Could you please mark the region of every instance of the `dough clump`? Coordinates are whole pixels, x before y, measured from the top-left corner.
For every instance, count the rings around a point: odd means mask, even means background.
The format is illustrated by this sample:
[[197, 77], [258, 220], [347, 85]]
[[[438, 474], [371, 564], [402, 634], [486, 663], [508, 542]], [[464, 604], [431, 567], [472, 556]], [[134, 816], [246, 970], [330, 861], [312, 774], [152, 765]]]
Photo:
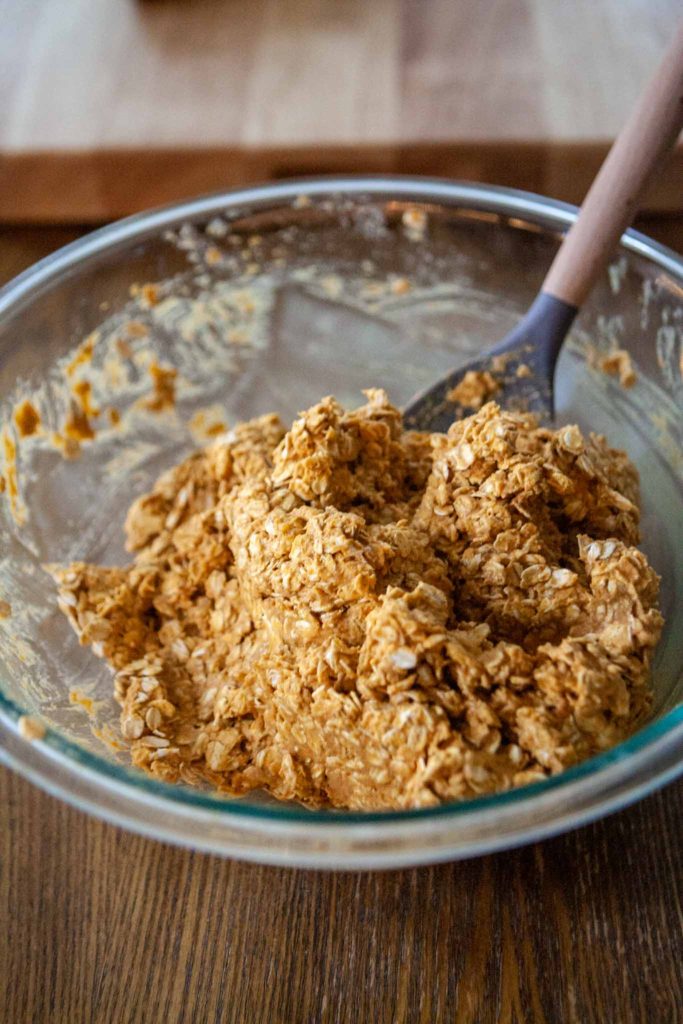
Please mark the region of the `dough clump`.
[[574, 426], [542, 429], [531, 415], [504, 412], [492, 401], [443, 435], [403, 431], [401, 415], [381, 390], [370, 390], [365, 405], [350, 412], [328, 397], [301, 415], [288, 432], [274, 414], [244, 422], [160, 477], [152, 491], [132, 504], [125, 526], [132, 564], [118, 569], [80, 563], [55, 570], [62, 606], [81, 638], [113, 667], [122, 728], [134, 764], [167, 781], [206, 785], [237, 795], [257, 789], [310, 806], [371, 810], [421, 807], [507, 789], [552, 775], [623, 740], [644, 720], [650, 707], [649, 662], [663, 623], [657, 608], [658, 578], [639, 549], [637, 475], [626, 455]]

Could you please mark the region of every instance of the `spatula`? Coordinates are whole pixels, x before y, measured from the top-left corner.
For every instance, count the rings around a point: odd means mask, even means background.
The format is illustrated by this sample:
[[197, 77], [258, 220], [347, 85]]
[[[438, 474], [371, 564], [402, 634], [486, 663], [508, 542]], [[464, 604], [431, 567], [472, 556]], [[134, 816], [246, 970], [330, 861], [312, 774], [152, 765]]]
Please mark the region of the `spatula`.
[[533, 411], [543, 423], [552, 421], [554, 413], [554, 377], [557, 360], [572, 322], [639, 207], [642, 195], [661, 158], [674, 144], [683, 126], [683, 22], [679, 27], [660, 64], [613, 145], [589, 191], [577, 217], [555, 257], [536, 298], [519, 324], [497, 345], [476, 360], [454, 370], [415, 397], [404, 411], [404, 424], [413, 430], [446, 431], [453, 420], [473, 410], [457, 400], [457, 387], [469, 371], [491, 373], [497, 386], [494, 398], [504, 408]]

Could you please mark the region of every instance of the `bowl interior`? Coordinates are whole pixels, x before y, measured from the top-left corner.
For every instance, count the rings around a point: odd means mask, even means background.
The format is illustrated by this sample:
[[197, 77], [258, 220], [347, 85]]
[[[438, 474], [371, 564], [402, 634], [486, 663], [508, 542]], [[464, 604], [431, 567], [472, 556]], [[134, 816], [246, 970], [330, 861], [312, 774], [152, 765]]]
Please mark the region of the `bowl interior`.
[[[115, 227], [86, 240], [9, 287], [0, 306], [0, 400], [7, 489], [0, 504], [0, 598], [10, 601], [13, 613], [0, 626], [0, 694], [10, 714], [37, 713], [71, 750], [104, 772], [115, 763], [145, 787], [149, 780], [128, 768], [126, 751], [120, 745], [110, 671], [75, 637], [60, 611], [44, 563], [89, 560], [113, 564], [125, 561], [121, 528], [127, 507], [159, 474], [225, 425], [275, 409], [286, 420], [327, 393], [355, 405], [363, 388], [382, 385], [397, 404], [503, 336], [530, 303], [557, 246], [563, 213], [529, 199], [523, 212], [481, 199], [390, 192], [299, 195], [284, 188], [250, 202], [218, 199]], [[558, 418], [601, 433], [628, 451], [641, 473], [644, 549], [662, 578], [661, 604], [667, 623], [654, 665], [655, 718], [680, 704], [683, 694], [680, 648], [683, 619], [683, 522], [682, 394], [683, 279], [675, 270], [639, 253], [637, 245], [622, 249], [579, 317], [558, 369]], [[95, 436], [65, 459], [61, 441], [79, 380], [88, 382]], [[173, 409], [149, 410], [151, 362], [178, 370], [177, 400]], [[629, 390], [589, 364], [616, 346], [632, 355], [638, 379]], [[22, 438], [13, 414], [26, 398], [40, 414], [40, 432]]]

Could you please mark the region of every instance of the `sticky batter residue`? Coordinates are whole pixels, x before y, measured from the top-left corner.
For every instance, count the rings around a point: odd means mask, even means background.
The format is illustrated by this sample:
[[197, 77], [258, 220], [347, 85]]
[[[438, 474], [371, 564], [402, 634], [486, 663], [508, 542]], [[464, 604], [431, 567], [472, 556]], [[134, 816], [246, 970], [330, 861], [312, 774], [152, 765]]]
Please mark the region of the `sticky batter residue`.
[[40, 426], [41, 421], [39, 413], [28, 399], [24, 399], [15, 409], [14, 418], [15, 422], [20, 438], [28, 437], [36, 433]]

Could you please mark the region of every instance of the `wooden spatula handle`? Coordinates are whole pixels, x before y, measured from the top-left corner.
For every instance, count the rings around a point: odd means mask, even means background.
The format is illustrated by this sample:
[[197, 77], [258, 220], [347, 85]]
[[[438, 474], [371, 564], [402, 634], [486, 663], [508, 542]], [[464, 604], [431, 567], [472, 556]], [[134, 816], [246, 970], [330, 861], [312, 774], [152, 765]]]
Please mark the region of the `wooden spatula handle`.
[[639, 207], [645, 187], [663, 155], [675, 142], [683, 126], [683, 25], [682, 21], [662, 61], [617, 138], [584, 200], [580, 213], [564, 241], [545, 279], [542, 291], [576, 307], [580, 307], [614, 250], [624, 230], [629, 226]]

